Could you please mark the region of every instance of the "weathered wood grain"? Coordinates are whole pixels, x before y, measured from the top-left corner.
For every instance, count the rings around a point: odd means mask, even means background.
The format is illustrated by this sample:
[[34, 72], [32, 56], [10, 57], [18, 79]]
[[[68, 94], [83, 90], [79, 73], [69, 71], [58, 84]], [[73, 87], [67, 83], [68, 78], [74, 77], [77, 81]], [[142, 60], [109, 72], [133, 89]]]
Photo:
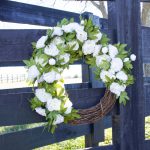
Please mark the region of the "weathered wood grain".
[[128, 48], [131, 48], [132, 52], [133, 53], [137, 56], [137, 60], [134, 63], [133, 75], [134, 75], [136, 79], [135, 84], [130, 87], [132, 88], [128, 88], [128, 92], [130, 99], [131, 100], [127, 103], [126, 107], [122, 106], [121, 109], [121, 145], [120, 149], [123, 150], [144, 150], [144, 106], [145, 102], [144, 101], [143, 79], [142, 60], [142, 53], [141, 38], [141, 34], [140, 13], [140, 1], [138, 0], [134, 1], [128, 0], [116, 0], [117, 9], [116, 11], [120, 13], [117, 13], [117, 24], [118, 42], [125, 43], [128, 45]]
[[[34, 96], [31, 90], [32, 89], [26, 88], [23, 89], [9, 90], [0, 91], [0, 126], [13, 125], [25, 124], [32, 123], [41, 122], [45, 121], [44, 118], [39, 115], [33, 111], [31, 110], [29, 100]], [[74, 107], [80, 109], [88, 108], [97, 104], [102, 96], [104, 95], [104, 89], [100, 89], [98, 88], [96, 89], [72, 89], [68, 90], [68, 94], [72, 102]]]
[[65, 18], [69, 19], [74, 17], [75, 21], [79, 22], [79, 14], [71, 12], [64, 11], [50, 8], [43, 7], [32, 5], [21, 3], [9, 1], [1, 1], [0, 6], [0, 20], [2, 21], [19, 23], [32, 24], [36, 25], [51, 26], [55, 26], [59, 20]]
[[90, 125], [81, 125], [75, 126], [62, 124], [60, 125], [59, 125], [55, 133], [53, 134], [49, 133], [46, 128], [44, 131], [44, 127], [38, 127], [17, 132], [7, 133], [9, 134], [0, 135], [0, 148], [3, 150], [30, 150], [34, 148], [59, 142], [69, 139], [74, 138], [90, 133], [91, 127], [90, 129]]

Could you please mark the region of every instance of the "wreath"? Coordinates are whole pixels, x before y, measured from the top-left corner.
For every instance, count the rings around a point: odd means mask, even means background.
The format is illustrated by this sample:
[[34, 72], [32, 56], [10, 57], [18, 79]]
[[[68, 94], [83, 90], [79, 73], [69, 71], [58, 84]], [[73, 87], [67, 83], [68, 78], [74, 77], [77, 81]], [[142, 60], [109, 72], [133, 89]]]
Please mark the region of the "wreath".
[[[32, 57], [28, 60], [23, 60], [28, 69], [28, 80], [34, 86], [36, 82], [38, 87], [34, 90], [35, 97], [31, 99], [31, 106], [32, 110], [34, 110], [40, 115], [45, 117], [47, 121], [47, 126], [49, 131], [54, 132], [58, 124], [63, 123], [77, 124], [92, 123], [99, 119], [108, 113], [115, 103], [116, 99], [119, 99], [119, 102], [125, 104], [129, 98], [125, 90], [127, 86], [131, 85], [134, 81], [134, 76], [130, 73], [133, 67], [131, 62], [136, 60], [136, 56], [128, 51], [125, 50], [127, 45], [118, 43], [114, 45], [109, 44], [109, 38], [105, 34], [101, 33], [99, 26], [94, 25], [91, 19], [81, 19], [80, 24], [75, 22], [73, 18], [69, 20], [65, 19], [61, 20], [61, 22], [57, 23], [57, 26], [47, 30], [46, 35], [41, 37], [36, 43], [32, 43], [33, 48], [33, 52]], [[70, 64], [73, 64], [76, 60], [84, 59], [86, 63], [91, 67], [95, 67], [95, 75], [97, 80], [101, 80], [106, 86], [106, 91], [103, 97], [97, 105], [87, 109], [79, 110], [74, 109], [73, 105], [68, 96], [65, 89], [64, 85], [64, 81], [61, 75], [64, 69], [68, 68]]]

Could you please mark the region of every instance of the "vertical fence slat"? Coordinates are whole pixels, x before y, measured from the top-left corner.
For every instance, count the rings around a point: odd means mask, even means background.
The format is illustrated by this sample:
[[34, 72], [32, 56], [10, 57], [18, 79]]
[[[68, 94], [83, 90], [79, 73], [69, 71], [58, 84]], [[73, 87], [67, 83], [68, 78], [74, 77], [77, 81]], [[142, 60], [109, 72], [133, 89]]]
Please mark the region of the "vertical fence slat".
[[[112, 140], [114, 147], [115, 150], [120, 150], [120, 141], [121, 143], [120, 138], [120, 120], [119, 111], [119, 107], [118, 100], [114, 108], [112, 116]], [[114, 1], [112, 2], [108, 2], [108, 26], [109, 30], [111, 28], [112, 33], [111, 36], [112, 34], [111, 41], [113, 43], [117, 43], [117, 30], [116, 15], [116, 2]]]
[[141, 34], [140, 13], [140, 0], [116, 0], [117, 10], [116, 9], [117, 15], [117, 25], [118, 41], [122, 43], [126, 43], [128, 46], [137, 57], [137, 59], [134, 63], [133, 75], [135, 76], [136, 80], [135, 84], [129, 88], [128, 89], [130, 100], [125, 107], [123, 105], [120, 110], [121, 116], [121, 150], [145, 150], [144, 145], [144, 103], [143, 78], [142, 61], [141, 40]]
[[[103, 140], [104, 140], [104, 125], [103, 120], [98, 120], [100, 121], [95, 122], [97, 123], [91, 124], [91, 134], [86, 135], [85, 138], [85, 146], [88, 147], [93, 147], [98, 146], [99, 142]], [[103, 87], [104, 87], [102, 82], [97, 81], [95, 78], [94, 69], [96, 68], [90, 68], [89, 71], [90, 75], [89, 78], [92, 88]], [[96, 16], [92, 15], [94, 14], [88, 13], [90, 14], [85, 14], [88, 15], [89, 18], [93, 18], [92, 19], [95, 25], [100, 26], [100, 18]]]

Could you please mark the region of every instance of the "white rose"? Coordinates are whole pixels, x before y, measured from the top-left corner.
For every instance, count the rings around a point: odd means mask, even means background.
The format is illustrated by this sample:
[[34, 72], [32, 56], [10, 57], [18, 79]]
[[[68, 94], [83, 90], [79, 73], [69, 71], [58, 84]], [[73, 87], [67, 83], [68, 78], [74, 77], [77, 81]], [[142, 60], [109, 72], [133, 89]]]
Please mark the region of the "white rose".
[[36, 110], [35, 111], [42, 116], [46, 116], [45, 108], [44, 110], [42, 107], [38, 107], [34, 109]]
[[108, 71], [102, 70], [100, 74], [100, 78], [101, 78], [103, 82], [108, 82], [106, 76], [110, 78], [110, 79], [114, 79], [113, 78], [115, 79], [115, 76], [110, 72]]
[[40, 64], [43, 68], [47, 63], [48, 62], [44, 61], [44, 58], [40, 57], [36, 57], [35, 60], [36, 64]]
[[60, 55], [59, 59], [62, 60], [64, 61], [60, 63], [62, 64], [60, 65], [63, 65], [69, 62], [70, 58], [70, 54], [66, 53], [62, 55]]
[[75, 31], [77, 32], [77, 30], [84, 30], [84, 27], [80, 25], [79, 24], [74, 22], [75, 23], [70, 23], [67, 25], [63, 25], [62, 28], [64, 31], [65, 32], [67, 33]]
[[71, 48], [74, 44], [74, 46], [73, 50], [75, 51], [79, 49], [79, 45], [77, 41], [73, 40], [75, 41], [71, 41], [67, 43]]
[[100, 32], [95, 36], [98, 38], [93, 41], [98, 42], [100, 39], [101, 41], [102, 36], [102, 33]]
[[116, 78], [120, 80], [125, 81], [129, 78], [128, 77], [123, 71], [119, 71], [116, 75]]
[[119, 58], [113, 58], [111, 62], [111, 69], [115, 71], [116, 72], [120, 71], [123, 67], [123, 63], [121, 59]]
[[28, 70], [28, 80], [32, 81], [37, 77], [41, 74], [40, 73], [35, 65], [31, 66]]
[[125, 58], [124, 61], [125, 62], [129, 61], [129, 58]]
[[53, 125], [56, 125], [64, 122], [64, 117], [62, 115], [58, 114], [55, 121], [54, 120]]
[[66, 100], [64, 107], [65, 108], [71, 107], [72, 106], [72, 102], [70, 100]]
[[118, 96], [120, 96], [121, 92], [125, 91], [126, 86], [125, 85], [121, 85], [115, 82], [113, 82], [110, 86], [110, 91]]
[[64, 113], [66, 114], [70, 114], [72, 110], [72, 107], [68, 107]]
[[37, 41], [36, 46], [37, 49], [45, 47], [45, 43], [48, 38], [48, 36], [43, 36]]
[[107, 70], [112, 74], [115, 74], [115, 71], [112, 69]]
[[109, 53], [110, 57], [113, 58], [118, 54], [118, 49], [114, 46], [110, 44], [108, 45]]
[[64, 44], [65, 43], [64, 39], [63, 39], [60, 37], [55, 37], [52, 41], [53, 44], [55, 45]]
[[42, 76], [36, 80], [38, 81], [36, 82], [40, 83], [44, 81], [43, 76]]
[[103, 61], [104, 60], [108, 61], [109, 63], [111, 59], [108, 55], [104, 54], [102, 55], [96, 56], [96, 64], [99, 68], [100, 65]]
[[47, 102], [46, 106], [49, 111], [60, 111], [61, 104], [61, 100], [57, 99], [58, 98], [54, 98], [48, 101]]
[[35, 96], [42, 102], [46, 102], [52, 99], [52, 95], [51, 94], [46, 92], [44, 88], [40, 88], [42, 89], [36, 89], [35, 92]]
[[132, 54], [130, 56], [131, 61], [135, 61], [136, 59], [136, 55]]
[[43, 79], [48, 83], [52, 83], [56, 80], [59, 80], [61, 77], [61, 75], [53, 70], [47, 73], [43, 74]]
[[61, 75], [58, 73], [57, 72], [55, 79], [56, 80], [60, 80], [61, 79]]
[[58, 27], [53, 27], [53, 31], [52, 36], [56, 36], [54, 35], [59, 36], [63, 35], [63, 31], [62, 28]]
[[80, 24], [83, 25], [84, 25], [84, 20], [81, 20]]
[[45, 47], [44, 52], [46, 54], [50, 56], [57, 56], [59, 54], [59, 50], [57, 48], [55, 44], [51, 43], [51, 44]]
[[102, 49], [102, 53], [105, 54], [108, 52], [108, 47], [103, 47]]
[[94, 52], [93, 53], [93, 57], [96, 57], [99, 53], [101, 49], [102, 46], [100, 45], [95, 45]]
[[82, 42], [86, 41], [87, 39], [87, 33], [84, 31], [77, 31], [77, 32], [76, 36], [79, 41]]
[[95, 48], [95, 42], [92, 40], [89, 40], [85, 41], [85, 42], [82, 47], [82, 52], [83, 50], [84, 55], [92, 54], [94, 52]]
[[49, 59], [49, 64], [51, 65], [55, 65], [56, 64], [56, 60], [52, 58]]

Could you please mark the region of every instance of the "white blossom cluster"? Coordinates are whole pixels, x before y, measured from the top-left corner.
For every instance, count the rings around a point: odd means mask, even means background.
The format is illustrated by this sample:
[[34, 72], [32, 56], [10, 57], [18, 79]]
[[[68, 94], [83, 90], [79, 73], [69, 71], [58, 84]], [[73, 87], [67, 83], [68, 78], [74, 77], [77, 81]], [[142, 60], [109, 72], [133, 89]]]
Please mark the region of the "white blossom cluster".
[[[95, 62], [95, 66], [99, 71], [98, 78], [106, 84], [108, 89], [118, 97], [125, 91], [129, 77], [124, 67], [126, 64], [130, 66], [131, 61], [135, 61], [137, 57], [133, 54], [125, 58], [121, 56], [120, 49], [115, 45], [110, 44], [106, 43], [101, 43], [103, 36], [99, 29], [95, 32], [94, 30], [90, 39], [90, 32], [86, 29], [84, 20], [82, 20], [80, 24], [75, 22], [68, 23], [60, 26], [54, 27], [50, 34], [41, 37], [35, 44], [36, 54], [33, 58], [29, 63], [30, 63], [28, 71], [28, 79], [32, 82], [38, 81], [37, 82], [39, 86], [35, 91], [35, 96], [43, 105], [35, 107], [35, 111], [42, 116], [46, 117], [49, 113], [53, 112], [57, 112], [57, 114], [52, 122], [52, 125], [56, 125], [64, 122], [66, 116], [71, 114], [73, 109], [72, 103], [66, 95], [65, 92], [65, 88], [62, 82], [61, 89], [63, 91], [61, 96], [56, 95], [58, 89], [61, 87], [57, 85], [62, 79], [61, 74], [64, 69], [72, 62], [72, 59], [75, 60], [77, 59], [72, 57], [77, 55], [74, 54], [83, 55], [88, 60], [89, 58], [93, 60], [92, 63]], [[46, 88], [50, 85], [55, 91], [55, 95], [51, 88]], [[65, 100], [60, 98], [66, 96]]]

